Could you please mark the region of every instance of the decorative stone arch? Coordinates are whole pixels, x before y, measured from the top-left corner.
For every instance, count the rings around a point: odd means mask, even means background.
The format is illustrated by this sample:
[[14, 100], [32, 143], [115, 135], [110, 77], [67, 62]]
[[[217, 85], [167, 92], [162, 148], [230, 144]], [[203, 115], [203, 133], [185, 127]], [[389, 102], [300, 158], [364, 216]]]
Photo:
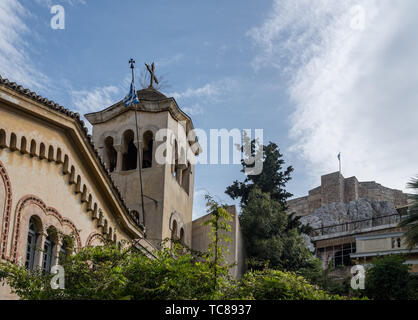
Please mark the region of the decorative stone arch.
[[[183, 229], [184, 231], [184, 225], [182, 217], [178, 212], [175, 211], [171, 214], [169, 222], [169, 227], [170, 231], [173, 231], [175, 224], [176, 226], [176, 234], [175, 234], [177, 238], [180, 238], [180, 230]], [[176, 223], [176, 224], [174, 223], [175, 221]]]
[[7, 138], [6, 133], [4, 129], [0, 129], [0, 148], [6, 148], [7, 146]]
[[127, 131], [132, 131], [134, 135], [134, 141], [137, 142], [136, 127], [134, 123], [132, 124], [128, 124], [126, 125], [127, 126], [121, 127], [119, 131], [118, 130], [114, 139], [116, 145], [123, 145], [124, 143], [124, 136]]
[[106, 241], [103, 235], [97, 232], [92, 232], [88, 237], [86, 241], [86, 242], [85, 246], [88, 247], [93, 246], [94, 240], [99, 241], [103, 244], [105, 244], [105, 240]]
[[55, 160], [57, 164], [59, 164], [63, 162], [62, 157], [62, 152], [61, 148], [57, 148], [56, 159], [57, 160]]
[[30, 155], [31, 157], [35, 157], [37, 155], [36, 150], [36, 141], [33, 139], [32, 138], [30, 145]]
[[153, 125], [146, 125], [146, 126], [139, 128], [139, 131], [140, 137], [143, 137], [144, 133], [148, 131], [152, 132], [152, 133], [155, 139], [156, 134], [159, 129], [157, 126]]
[[145, 130], [141, 136], [142, 140], [141, 146], [142, 152], [141, 160], [142, 158], [142, 164], [141, 164], [143, 168], [150, 168], [153, 166], [155, 149], [155, 135], [152, 130]]
[[114, 137], [109, 135], [105, 137], [103, 145], [102, 155], [102, 159], [105, 164], [107, 170], [111, 171], [109, 172], [113, 172], [117, 169], [118, 161], [118, 153], [115, 147], [115, 139]]
[[10, 136], [10, 140], [9, 147], [11, 151], [16, 151], [17, 149], [17, 137], [15, 133], [13, 131]]
[[25, 136], [22, 136], [21, 138], [20, 151], [23, 155], [24, 154], [28, 153], [27, 146], [27, 140]]
[[6, 254], [8, 238], [11, 220], [12, 198], [12, 187], [11, 182], [6, 169], [2, 162], [0, 160], [0, 176], [5, 190], [4, 199], [3, 216], [0, 221], [1, 225], [0, 224], [1, 230], [0, 228], [1, 234], [0, 244], [1, 256], [2, 258], [7, 260], [10, 258]]
[[106, 139], [106, 138], [110, 137], [113, 138], [115, 144], [117, 144], [117, 142], [121, 142], [117, 139], [119, 138], [118, 133], [119, 135], [118, 131], [113, 130], [111, 131], [107, 131], [101, 134], [99, 137], [97, 144], [97, 148], [102, 148], [105, 146], [104, 143]]
[[121, 152], [122, 150], [122, 163], [120, 167], [122, 171], [126, 171], [130, 170], [137, 169], [138, 163], [138, 154], [139, 150], [138, 146], [136, 142], [136, 134], [134, 130], [128, 128], [123, 132], [122, 139], [122, 144], [121, 142], [122, 147]]
[[50, 144], [48, 151], [48, 161], [50, 162], [54, 161], [54, 147], [51, 145]]
[[[16, 206], [15, 219], [15, 227], [13, 233], [13, 240], [11, 252], [11, 260], [16, 263], [18, 259], [19, 249], [22, 249], [22, 226], [25, 221], [27, 225], [31, 217], [36, 214], [31, 214], [27, 217], [23, 217], [23, 212], [26, 206], [33, 205], [41, 210], [36, 210], [38, 216], [41, 220], [44, 227], [44, 232], [51, 226], [64, 233], [66, 228], [70, 230], [75, 237], [78, 249], [81, 248], [81, 241], [79, 233], [74, 224], [70, 219], [64, 218], [62, 216], [55, 208], [45, 206], [46, 205], [41, 199], [34, 195], [27, 195], [20, 200]], [[52, 217], [56, 219], [50, 219], [49, 217]]]
[[46, 147], [44, 143], [42, 142], [40, 143], [39, 152], [39, 158], [42, 159], [46, 159]]

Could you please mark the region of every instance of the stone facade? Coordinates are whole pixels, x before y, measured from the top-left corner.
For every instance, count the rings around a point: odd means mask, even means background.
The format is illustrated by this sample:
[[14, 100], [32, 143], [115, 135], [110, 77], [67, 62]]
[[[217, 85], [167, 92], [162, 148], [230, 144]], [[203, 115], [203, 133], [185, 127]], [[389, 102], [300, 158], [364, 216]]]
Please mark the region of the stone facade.
[[[65, 235], [74, 236], [74, 242], [67, 252], [75, 252], [85, 246], [92, 246], [102, 243], [106, 239], [118, 245], [123, 240], [130, 241], [135, 240], [136, 245], [147, 254], [151, 255], [155, 248], [150, 242], [144, 239], [144, 227], [133, 218], [120, 192], [105, 168], [94, 148], [91, 139], [79, 115], [0, 77], [0, 261], [9, 261], [20, 264], [28, 264], [28, 248], [29, 244], [31, 248], [30, 263], [35, 267], [41, 267], [44, 260], [43, 253], [46, 243], [50, 243], [51, 251], [49, 263], [53, 265], [57, 263], [60, 250], [66, 245]], [[1, 287], [0, 298], [12, 298], [6, 287]], [[30, 243], [31, 231], [35, 240]]]
[[[139, 219], [146, 227], [146, 237], [153, 243], [158, 246], [161, 241], [175, 237], [182, 240], [186, 245], [191, 246], [192, 238], [192, 217], [194, 186], [194, 169], [195, 157], [200, 151], [200, 146], [196, 140], [182, 144], [181, 130], [187, 135], [193, 131], [193, 124], [190, 118], [180, 110], [174, 98], [168, 98], [153, 88], [137, 91], [140, 102], [137, 106], [137, 118], [139, 130], [139, 137], [137, 137], [135, 122], [135, 110], [133, 106], [127, 107], [121, 102], [101, 111], [85, 115], [93, 127], [93, 142], [117, 186], [130, 209], [139, 215]], [[168, 138], [167, 151], [172, 153], [173, 161], [158, 163], [155, 156], [161, 145], [166, 142], [158, 138], [159, 132], [169, 129], [173, 135], [173, 139]], [[139, 175], [139, 166], [142, 166], [145, 218], [142, 214], [142, 206]], [[128, 167], [125, 163], [130, 152], [131, 148], [134, 159], [132, 165]], [[188, 155], [185, 157], [180, 161], [181, 155]], [[126, 137], [130, 140], [130, 147]], [[147, 163], [143, 162], [148, 159]]]
[[[227, 235], [233, 241], [221, 244], [227, 247], [229, 254], [225, 254], [226, 262], [229, 264], [237, 264], [232, 268], [230, 270], [230, 275], [235, 278], [241, 278], [245, 271], [245, 250], [237, 212], [235, 206], [231, 206], [226, 209], [233, 216], [233, 220], [231, 223], [231, 232]], [[203, 252], [207, 250], [210, 240], [208, 236], [211, 230], [210, 226], [202, 226], [202, 224], [210, 219], [210, 214], [206, 215], [193, 221], [193, 228], [192, 249], [198, 251]]]
[[344, 178], [339, 171], [321, 177], [321, 185], [309, 191], [308, 196], [293, 199], [288, 201], [288, 213], [294, 212], [298, 215], [303, 216], [310, 214], [316, 210], [332, 203], [348, 203], [352, 201], [356, 201], [361, 198], [372, 201], [386, 201], [392, 203], [395, 208], [407, 205], [407, 195], [401, 191], [385, 187], [373, 181], [367, 182], [359, 182], [356, 177]]
[[[304, 225], [309, 224], [314, 230], [310, 238], [306, 240], [309, 248], [316, 253], [317, 257], [321, 259], [323, 268], [327, 267], [330, 262], [336, 265], [350, 266], [354, 263], [353, 259], [359, 254], [363, 256], [364, 243], [357, 241], [358, 237], [369, 236], [374, 237], [377, 233], [383, 240], [378, 240], [387, 244], [389, 236], [396, 229], [400, 219], [400, 215], [406, 212], [408, 205], [408, 195], [399, 190], [387, 188], [373, 181], [369, 182], [359, 182], [356, 177], [345, 178], [338, 172], [321, 176], [321, 185], [309, 191], [308, 196], [298, 198], [288, 201], [288, 213], [295, 212], [297, 216], [302, 216], [301, 221]], [[377, 248], [375, 254], [383, 254], [387, 251], [392, 252], [384, 246]], [[410, 260], [412, 264], [416, 263], [416, 255], [412, 255]], [[366, 254], [368, 261], [370, 257]], [[367, 244], [372, 245], [372, 241]]]

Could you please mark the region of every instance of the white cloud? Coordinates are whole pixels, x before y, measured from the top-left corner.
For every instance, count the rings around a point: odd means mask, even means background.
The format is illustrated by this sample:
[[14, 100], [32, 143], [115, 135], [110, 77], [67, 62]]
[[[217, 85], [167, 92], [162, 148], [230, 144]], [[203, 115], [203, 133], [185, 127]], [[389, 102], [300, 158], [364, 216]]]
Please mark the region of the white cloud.
[[73, 102], [76, 108], [75, 109], [82, 114], [98, 111], [110, 106], [119, 100], [120, 100], [120, 89], [115, 86], [107, 86], [101, 87], [94, 88], [90, 90], [72, 91], [72, 96]]
[[208, 83], [201, 87], [195, 88], [189, 88], [182, 92], [175, 92], [168, 94], [176, 99], [197, 98], [205, 98], [215, 100], [223, 96], [228, 93], [235, 88], [237, 88], [237, 80], [230, 78], [224, 79]]
[[197, 104], [192, 104], [191, 106], [187, 107], [182, 107], [182, 110], [189, 115], [194, 116], [199, 115], [204, 113], [203, 107], [199, 104], [195, 103]]
[[[405, 189], [406, 182], [418, 172], [418, 150], [417, 146], [418, 134], [418, 59], [418, 45], [416, 41], [418, 2], [412, 0], [396, 1], [382, 0], [346, 1], [322, 0], [313, 2], [306, 0], [276, 0], [270, 17], [261, 26], [248, 32], [260, 50], [253, 62], [255, 68], [274, 66], [288, 77], [288, 94], [295, 108], [290, 118], [290, 136], [295, 142], [291, 150], [298, 153], [307, 164], [308, 174], [316, 184], [320, 175], [337, 169], [337, 152], [342, 151], [343, 172], [345, 176], [355, 175], [362, 180], [375, 180], [390, 187]], [[355, 30], [350, 27], [353, 16], [349, 9], [359, 3], [365, 11], [365, 30]]]
[[74, 6], [80, 4], [85, 5], [88, 3], [84, 0], [35, 0], [37, 4], [49, 7], [51, 7], [58, 4], [63, 5], [68, 4], [66, 5]]
[[173, 92], [168, 94], [168, 96], [174, 97], [181, 105], [185, 105], [187, 107], [180, 107], [188, 114], [193, 116], [203, 114], [205, 109], [204, 105], [208, 104], [217, 103], [223, 100], [229, 94], [235, 89], [238, 88], [238, 80], [230, 78], [226, 78], [220, 80], [208, 83], [200, 87], [196, 88], [188, 88], [182, 92]]
[[48, 83], [48, 78], [37, 69], [28, 52], [29, 45], [24, 39], [27, 34], [29, 34], [29, 29], [23, 20], [30, 15], [21, 4], [15, 0], [0, 0], [0, 68], [1, 76], [9, 79], [32, 89], [37, 89], [44, 88]]
[[184, 56], [184, 54], [180, 53], [179, 53], [167, 58], [162, 58], [155, 62], [155, 64], [159, 67], [165, 67], [169, 65], [174, 64], [180, 61]]
[[215, 84], [211, 83], [210, 83], [198, 88], [193, 88], [195, 89], [189, 88], [184, 91], [185, 92], [177, 93], [179, 92], [174, 92], [170, 94], [168, 94], [176, 99], [185, 98], [189, 98], [212, 97], [216, 96], [220, 94], [220, 90], [221, 88]]

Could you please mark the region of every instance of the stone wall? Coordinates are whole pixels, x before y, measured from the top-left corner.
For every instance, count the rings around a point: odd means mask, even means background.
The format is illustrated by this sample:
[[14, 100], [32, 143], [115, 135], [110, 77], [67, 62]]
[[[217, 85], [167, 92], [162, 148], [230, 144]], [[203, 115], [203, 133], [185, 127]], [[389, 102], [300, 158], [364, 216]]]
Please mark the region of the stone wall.
[[371, 201], [388, 202], [392, 203], [394, 207], [406, 206], [408, 195], [399, 190], [387, 188], [373, 181], [365, 182], [359, 182], [356, 177], [344, 178], [339, 171], [321, 177], [321, 185], [309, 191], [307, 196], [293, 199], [288, 201], [288, 213], [296, 212], [297, 215], [304, 216], [312, 213], [316, 210], [327, 205], [334, 203], [347, 203], [361, 199], [365, 199]]
[[[227, 243], [222, 243], [228, 248], [229, 254], [226, 254], [225, 258], [227, 263], [230, 264], [237, 263], [234, 267], [230, 269], [230, 275], [236, 278], [241, 278], [245, 271], [245, 252], [243, 239], [241, 231], [237, 212], [235, 206], [230, 206], [226, 210], [233, 215], [233, 220], [231, 223], [231, 233], [227, 235], [233, 240]], [[198, 219], [193, 221], [192, 244], [192, 249], [198, 251], [202, 252], [207, 250], [210, 243], [209, 235], [211, 231], [211, 227], [207, 225], [202, 226], [202, 224], [210, 219], [210, 213]]]

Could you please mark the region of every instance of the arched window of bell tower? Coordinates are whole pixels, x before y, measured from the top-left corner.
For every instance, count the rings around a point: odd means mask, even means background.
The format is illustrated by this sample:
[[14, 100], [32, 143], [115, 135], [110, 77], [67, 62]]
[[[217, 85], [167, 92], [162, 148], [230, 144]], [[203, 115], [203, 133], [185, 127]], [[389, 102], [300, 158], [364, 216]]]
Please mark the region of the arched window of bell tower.
[[190, 162], [187, 162], [187, 165], [185, 169], [183, 170], [182, 175], [182, 186], [184, 190], [185, 190], [188, 195], [189, 193], [190, 179], [191, 171], [191, 167]]
[[153, 137], [153, 133], [150, 131], [146, 131], [143, 136], [143, 156], [142, 167], [145, 168], [151, 168], [152, 166], [153, 144], [154, 142]]
[[134, 134], [132, 130], [128, 130], [124, 133], [123, 138], [123, 149], [124, 149], [122, 165], [122, 170], [125, 171], [132, 170], [137, 168], [137, 156], [138, 152], [134, 142]]
[[114, 142], [113, 138], [109, 136], [105, 140], [105, 159], [107, 167], [108, 168], [110, 172], [112, 172], [116, 169], [117, 161], [117, 152], [114, 147]]
[[178, 180], [179, 174], [179, 158], [178, 145], [176, 140], [174, 143], [173, 157], [172, 172], [177, 181]]

